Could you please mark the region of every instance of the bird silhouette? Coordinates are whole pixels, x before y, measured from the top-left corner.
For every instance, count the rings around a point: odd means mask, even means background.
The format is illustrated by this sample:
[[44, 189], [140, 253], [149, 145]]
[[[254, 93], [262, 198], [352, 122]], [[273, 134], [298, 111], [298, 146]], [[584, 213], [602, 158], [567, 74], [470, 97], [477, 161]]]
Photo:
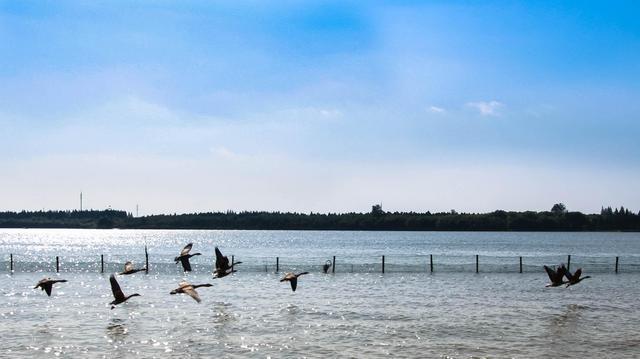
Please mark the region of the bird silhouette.
[[114, 274], [111, 274], [110, 278], [110, 282], [112, 291], [114, 297], [114, 301], [113, 301], [108, 304], [112, 304], [111, 309], [114, 309], [116, 304], [117, 305], [123, 303], [132, 297], [136, 296], [140, 296], [140, 294], [136, 293], [132, 294], [128, 296], [125, 296], [120, 287], [116, 279]]
[[548, 287], [556, 287], [567, 283], [569, 282], [563, 281], [566, 271], [564, 264], [563, 264], [559, 266], [558, 265], [557, 270], [553, 270], [553, 269], [545, 265], [544, 268], [548, 275], [551, 282], [545, 286]]
[[201, 255], [201, 253], [188, 254], [192, 250], [193, 243], [189, 243], [181, 250], [180, 255], [174, 258], [175, 262], [176, 263], [181, 262], [184, 271], [187, 272], [193, 271], [192, 270], [189, 259], [194, 256]]
[[142, 271], [146, 270], [146, 268], [136, 269], [135, 270], [133, 264], [131, 261], [127, 261], [124, 266], [124, 271], [117, 274], [122, 275], [128, 275], [136, 273]]
[[322, 267], [323, 271], [325, 274], [329, 272], [328, 271], [332, 264], [331, 260], [327, 260], [323, 266]]
[[289, 281], [291, 285], [292, 291], [296, 292], [298, 277], [309, 273], [307, 272], [302, 272], [298, 274], [296, 274], [289, 272], [290, 273], [286, 273], [284, 277], [280, 280], [280, 282]]
[[569, 281], [568, 282], [566, 286], [567, 287], [577, 284], [583, 280], [584, 279], [590, 278], [592, 277], [588, 276], [581, 277], [582, 272], [582, 268], [578, 268], [572, 275], [571, 272], [567, 270], [564, 274]]
[[186, 294], [192, 297], [196, 302], [200, 303], [201, 301], [199, 295], [195, 289], [202, 287], [210, 287], [213, 285], [208, 283], [204, 284], [193, 285], [185, 281], [179, 282], [179, 287], [175, 289], [170, 292], [171, 295], [182, 293], [182, 294]]
[[231, 265], [229, 264], [229, 260], [227, 256], [224, 256], [221, 252], [218, 247], [215, 247], [215, 253], [216, 257], [214, 274], [214, 278], [221, 278], [235, 272], [234, 266], [243, 263], [241, 262], [235, 262]]
[[51, 296], [53, 284], [67, 282], [67, 280], [62, 279], [58, 279], [44, 278], [38, 282], [34, 288], [35, 289], [40, 288], [47, 293], [48, 296]]

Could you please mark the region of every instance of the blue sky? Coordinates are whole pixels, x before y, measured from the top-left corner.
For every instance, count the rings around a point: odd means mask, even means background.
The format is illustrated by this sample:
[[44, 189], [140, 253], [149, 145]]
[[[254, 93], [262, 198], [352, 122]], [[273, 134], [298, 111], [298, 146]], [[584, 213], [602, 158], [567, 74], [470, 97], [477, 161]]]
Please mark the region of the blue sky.
[[640, 6], [633, 2], [428, 1], [334, 2], [296, 1], [179, 1], [92, 2], [78, 1], [0, 1], [0, 191], [0, 210], [76, 208], [79, 191], [85, 192], [85, 207], [134, 209], [138, 203], [143, 214], [217, 210], [366, 211], [378, 201], [388, 210], [448, 210], [471, 211], [547, 209], [562, 201], [571, 209], [593, 212], [607, 205], [640, 209], [640, 26]]

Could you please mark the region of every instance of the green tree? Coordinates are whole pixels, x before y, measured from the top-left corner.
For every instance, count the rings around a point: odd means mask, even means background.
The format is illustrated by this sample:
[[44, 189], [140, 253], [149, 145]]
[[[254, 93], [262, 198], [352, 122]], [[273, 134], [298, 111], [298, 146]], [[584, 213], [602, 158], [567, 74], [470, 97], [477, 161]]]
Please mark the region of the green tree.
[[380, 204], [376, 204], [372, 206], [371, 214], [375, 216], [380, 216], [384, 214], [386, 214], [385, 213]]
[[562, 203], [555, 203], [551, 209], [551, 212], [558, 215], [561, 214], [563, 214], [567, 212], [566, 206]]

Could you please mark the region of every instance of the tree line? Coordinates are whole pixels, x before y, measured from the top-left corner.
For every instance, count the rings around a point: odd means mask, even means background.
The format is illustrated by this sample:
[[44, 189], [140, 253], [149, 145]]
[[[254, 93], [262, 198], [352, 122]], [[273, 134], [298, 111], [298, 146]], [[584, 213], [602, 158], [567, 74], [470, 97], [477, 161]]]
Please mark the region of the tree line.
[[118, 210], [60, 211], [38, 211], [0, 212], [0, 228], [111, 228], [134, 229], [229, 229], [252, 230], [343, 230], [438, 231], [640, 231], [640, 213], [635, 213], [623, 207], [617, 208], [603, 207], [599, 214], [586, 214], [575, 211], [568, 211], [564, 204], [556, 204], [548, 211], [525, 211], [521, 212], [498, 210], [487, 213], [459, 213], [455, 211], [431, 213], [403, 212], [385, 212], [380, 205], [374, 205], [371, 211], [366, 213], [306, 213], [251, 211], [237, 212], [232, 211], [163, 215], [154, 215], [135, 217], [129, 212]]

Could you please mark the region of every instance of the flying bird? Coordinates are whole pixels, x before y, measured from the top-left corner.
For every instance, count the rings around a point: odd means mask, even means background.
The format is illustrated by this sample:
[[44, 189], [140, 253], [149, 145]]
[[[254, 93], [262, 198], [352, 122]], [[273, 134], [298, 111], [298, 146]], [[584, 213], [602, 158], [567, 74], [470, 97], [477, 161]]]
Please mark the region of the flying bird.
[[45, 278], [41, 280], [40, 280], [34, 288], [35, 289], [40, 288], [47, 293], [48, 296], [51, 296], [53, 284], [67, 282], [67, 280], [61, 279], [57, 279]]
[[189, 243], [181, 250], [180, 255], [174, 258], [175, 262], [176, 263], [181, 262], [184, 271], [187, 272], [193, 271], [192, 270], [189, 259], [194, 256], [201, 255], [201, 253], [188, 254], [192, 250], [193, 243]]
[[547, 287], [556, 287], [567, 283], [569, 282], [563, 281], [566, 271], [564, 264], [562, 264], [555, 270], [545, 265], [544, 268], [548, 275], [551, 282], [550, 283], [545, 286]]
[[182, 294], [186, 294], [192, 297], [196, 302], [200, 303], [201, 301], [199, 295], [195, 289], [202, 287], [211, 287], [213, 284], [205, 284], [193, 285], [185, 281], [179, 282], [179, 287], [175, 289], [170, 292], [171, 295], [182, 293]]
[[567, 287], [577, 284], [584, 279], [590, 278], [592, 277], [588, 276], [581, 277], [582, 272], [582, 268], [578, 268], [572, 275], [571, 272], [567, 270], [564, 274], [569, 281], [568, 282], [566, 286]]
[[132, 297], [136, 296], [140, 296], [140, 294], [136, 293], [132, 294], [128, 296], [125, 296], [120, 287], [116, 279], [114, 274], [111, 274], [110, 278], [110, 282], [112, 291], [114, 297], [114, 301], [111, 302], [111, 309], [114, 309], [116, 304], [117, 305], [123, 303]]
[[124, 266], [124, 271], [117, 274], [122, 275], [128, 275], [136, 273], [142, 271], [146, 270], [146, 268], [136, 269], [135, 270], [133, 264], [131, 261], [127, 261]]
[[226, 276], [237, 271], [233, 267], [238, 264], [240, 264], [243, 262], [236, 262], [231, 265], [229, 264], [229, 260], [227, 256], [222, 255], [221, 251], [216, 246], [215, 249], [216, 261], [215, 263], [214, 278], [221, 278]]
[[297, 285], [297, 281], [298, 277], [309, 273], [307, 272], [302, 272], [298, 274], [296, 274], [289, 272], [290, 273], [286, 273], [284, 277], [280, 280], [280, 282], [289, 281], [291, 285], [292, 291], [296, 292]]

